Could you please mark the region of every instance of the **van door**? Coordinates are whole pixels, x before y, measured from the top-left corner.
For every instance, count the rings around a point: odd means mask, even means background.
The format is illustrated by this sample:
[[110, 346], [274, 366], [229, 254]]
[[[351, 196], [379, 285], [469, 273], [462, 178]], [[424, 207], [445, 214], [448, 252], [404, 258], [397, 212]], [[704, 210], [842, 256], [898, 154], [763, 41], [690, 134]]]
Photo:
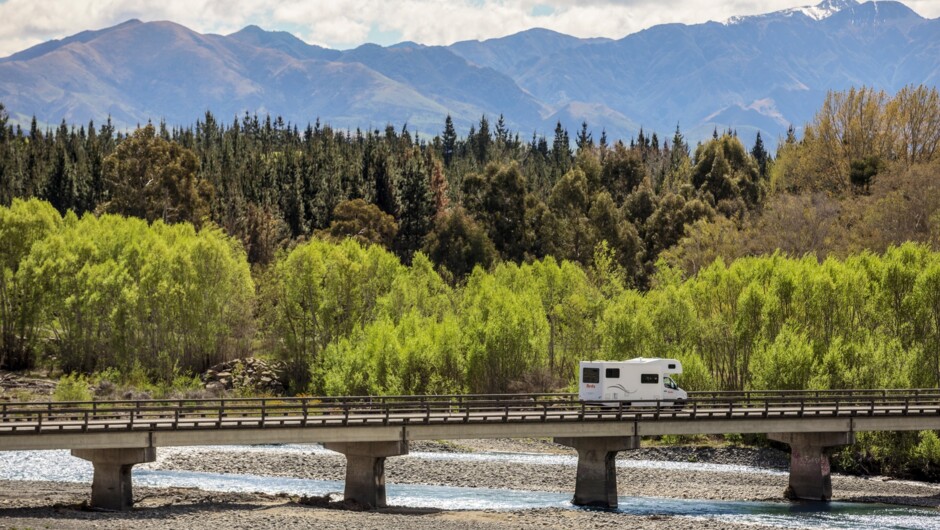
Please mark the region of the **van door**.
[[677, 393], [678, 387], [674, 381], [668, 376], [663, 376], [663, 400], [673, 400], [677, 399], [678, 395]]
[[623, 388], [620, 378], [620, 368], [605, 368], [604, 373], [604, 385], [605, 389], [604, 394], [604, 399], [618, 401], [624, 399]]
[[583, 400], [597, 400], [601, 399], [603, 395], [603, 391], [601, 379], [601, 369], [595, 366], [582, 366], [581, 380], [582, 384], [579, 390], [579, 398]]

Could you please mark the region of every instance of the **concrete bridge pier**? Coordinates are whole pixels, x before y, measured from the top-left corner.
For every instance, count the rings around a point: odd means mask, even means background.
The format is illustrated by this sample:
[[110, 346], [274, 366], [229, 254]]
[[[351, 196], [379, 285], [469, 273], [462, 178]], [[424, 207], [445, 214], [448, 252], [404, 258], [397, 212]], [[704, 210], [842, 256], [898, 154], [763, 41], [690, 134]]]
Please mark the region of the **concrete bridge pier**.
[[71, 449], [71, 455], [92, 462], [94, 469], [92, 488], [91, 506], [98, 508], [114, 510], [129, 510], [133, 505], [132, 478], [132, 467], [139, 463], [153, 462], [156, 458], [156, 450], [153, 446], [143, 448], [105, 449]]
[[408, 454], [408, 443], [404, 441], [386, 441], [384, 442], [348, 442], [324, 443], [325, 448], [345, 455], [347, 462], [344, 496], [345, 500], [352, 500], [361, 505], [374, 508], [386, 507], [386, 493], [384, 471], [385, 457], [404, 455]]
[[616, 465], [616, 454], [620, 451], [640, 448], [640, 436], [609, 436], [607, 437], [574, 437], [554, 438], [555, 443], [576, 449], [578, 453], [578, 461], [575, 492], [573, 500], [574, 505], [615, 509], [618, 505]]
[[791, 499], [822, 501], [830, 501], [832, 494], [831, 472], [829, 456], [833, 449], [854, 443], [855, 439], [854, 432], [818, 432], [816, 433], [769, 433], [768, 437], [772, 440], [788, 444], [791, 449], [791, 459], [789, 485], [784, 495]]

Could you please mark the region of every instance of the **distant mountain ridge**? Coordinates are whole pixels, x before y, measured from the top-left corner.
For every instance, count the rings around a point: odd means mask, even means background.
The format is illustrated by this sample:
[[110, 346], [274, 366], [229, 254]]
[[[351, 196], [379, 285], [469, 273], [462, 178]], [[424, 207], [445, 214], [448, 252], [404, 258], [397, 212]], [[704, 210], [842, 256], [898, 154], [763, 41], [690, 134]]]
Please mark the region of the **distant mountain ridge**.
[[748, 142], [759, 129], [771, 144], [792, 124], [798, 127], [812, 117], [828, 90], [865, 84], [892, 92], [910, 83], [936, 86], [940, 70], [940, 19], [925, 19], [901, 3], [890, 1], [860, 3], [853, 0], [826, 0], [817, 5], [694, 25], [663, 24], [617, 39], [581, 39], [541, 28], [500, 38], [433, 47], [410, 42], [384, 47], [368, 44], [345, 52], [310, 45], [288, 33], [250, 26], [230, 35], [199, 34], [175, 23], [133, 21], [44, 43], [0, 59], [0, 97], [14, 121], [27, 122], [33, 114], [43, 123], [102, 121], [109, 115], [119, 127], [163, 119], [170, 125], [189, 125], [209, 110], [224, 122], [248, 112], [276, 114], [302, 126], [317, 119], [341, 128], [382, 128], [389, 123], [427, 134], [438, 134], [448, 113], [462, 134], [484, 114], [493, 121], [502, 113], [510, 127], [525, 137], [534, 133], [550, 135], [558, 119], [573, 133], [586, 120], [597, 138], [603, 128], [611, 138], [631, 138], [641, 127], [667, 138], [678, 124], [693, 141], [709, 136], [714, 129], [736, 129]]

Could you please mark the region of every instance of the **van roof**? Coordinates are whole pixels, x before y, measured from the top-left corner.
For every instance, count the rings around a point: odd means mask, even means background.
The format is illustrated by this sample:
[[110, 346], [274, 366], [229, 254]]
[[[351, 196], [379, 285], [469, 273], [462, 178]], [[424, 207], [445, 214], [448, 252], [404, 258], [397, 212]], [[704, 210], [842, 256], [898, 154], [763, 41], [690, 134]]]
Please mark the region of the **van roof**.
[[626, 360], [601, 360], [583, 361], [581, 362], [600, 363], [622, 363], [641, 364], [665, 362], [667, 361], [669, 362], [678, 363], [678, 360], [674, 359], [660, 358], [649, 358], [642, 357]]

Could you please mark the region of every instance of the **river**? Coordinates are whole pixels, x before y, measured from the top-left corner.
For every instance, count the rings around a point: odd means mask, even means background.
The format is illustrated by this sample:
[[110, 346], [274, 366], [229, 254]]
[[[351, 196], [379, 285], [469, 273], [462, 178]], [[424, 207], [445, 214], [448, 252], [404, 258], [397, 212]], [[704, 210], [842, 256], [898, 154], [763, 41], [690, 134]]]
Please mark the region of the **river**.
[[[940, 529], [940, 510], [870, 503], [833, 502], [829, 503], [805, 503], [678, 499], [658, 497], [624, 496], [619, 498], [620, 512], [637, 515], [666, 515], [786, 528], [865, 529]], [[506, 510], [549, 508], [581, 509], [570, 504], [571, 493], [388, 483], [387, 490], [389, 505], [443, 509]], [[162, 469], [159, 460], [155, 463], [139, 466], [134, 471], [135, 486], [196, 487], [210, 491], [279, 493], [318, 495], [341, 492], [344, 486], [340, 481]], [[0, 480], [30, 480], [90, 483], [92, 475], [91, 463], [73, 457], [66, 451], [22, 451], [0, 453]], [[430, 461], [450, 460], [456, 462], [508, 462], [550, 466], [576, 466], [576, 458], [568, 455], [513, 453], [453, 453], [417, 452], [400, 458]], [[715, 473], [743, 473], [768, 476], [786, 474], [779, 471], [735, 465], [637, 460], [621, 461], [617, 465], [622, 468], [673, 470], [678, 481], [688, 471]], [[294, 453], [314, 457], [331, 453], [317, 446], [286, 445], [282, 446], [237, 446], [190, 448], [165, 448], [160, 450], [161, 459], [183, 454], [198, 458], [200, 454], [227, 452], [235, 454], [253, 453], [259, 455]]]

